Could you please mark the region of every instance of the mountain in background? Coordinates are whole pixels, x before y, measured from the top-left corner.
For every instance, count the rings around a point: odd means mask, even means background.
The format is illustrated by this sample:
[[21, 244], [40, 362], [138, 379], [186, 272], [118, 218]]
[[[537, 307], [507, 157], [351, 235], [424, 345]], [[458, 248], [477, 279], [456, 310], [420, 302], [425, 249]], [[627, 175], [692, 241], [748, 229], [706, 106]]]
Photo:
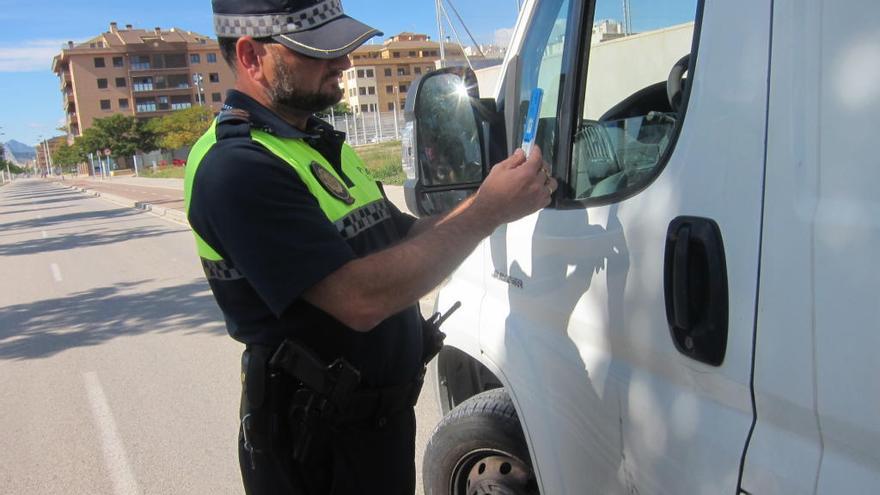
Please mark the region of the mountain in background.
[[27, 161], [35, 160], [36, 156], [36, 152], [35, 148], [14, 140], [11, 140], [3, 144], [11, 156], [7, 157], [12, 161], [18, 163], [23, 163]]

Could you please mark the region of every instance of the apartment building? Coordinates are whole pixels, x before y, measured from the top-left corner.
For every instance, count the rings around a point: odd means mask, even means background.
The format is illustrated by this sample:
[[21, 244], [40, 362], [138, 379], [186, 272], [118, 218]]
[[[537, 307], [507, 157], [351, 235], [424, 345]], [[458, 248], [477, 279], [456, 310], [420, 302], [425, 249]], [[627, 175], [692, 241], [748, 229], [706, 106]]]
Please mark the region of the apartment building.
[[58, 149], [63, 145], [69, 144], [66, 136], [58, 136], [42, 140], [36, 147], [36, 157], [35, 164], [37, 173], [41, 173], [50, 169], [46, 166], [50, 162], [54, 167], [55, 163], [48, 160], [46, 153], [48, 147], [49, 157], [54, 157]]
[[130, 24], [121, 29], [112, 21], [109, 30], [85, 42], [77, 44], [70, 42], [53, 60], [52, 69], [59, 77], [68, 138], [71, 140], [93, 124], [94, 120], [116, 114], [123, 114], [145, 119], [164, 115], [173, 111], [197, 105], [204, 105], [219, 113], [225, 93], [234, 83], [232, 72], [222, 58], [216, 40], [200, 34], [175, 28], [164, 30], [158, 27], [150, 30], [136, 29]]
[[[413, 81], [423, 74], [434, 70], [440, 58], [440, 43], [429, 40], [428, 35], [404, 32], [390, 38], [380, 45], [363, 45], [351, 53], [352, 67], [344, 73], [342, 84], [344, 99], [355, 112], [386, 112], [403, 110], [407, 93]], [[460, 45], [452, 43], [444, 43], [445, 58], [448, 63], [459, 65], [465, 61], [464, 51]]]

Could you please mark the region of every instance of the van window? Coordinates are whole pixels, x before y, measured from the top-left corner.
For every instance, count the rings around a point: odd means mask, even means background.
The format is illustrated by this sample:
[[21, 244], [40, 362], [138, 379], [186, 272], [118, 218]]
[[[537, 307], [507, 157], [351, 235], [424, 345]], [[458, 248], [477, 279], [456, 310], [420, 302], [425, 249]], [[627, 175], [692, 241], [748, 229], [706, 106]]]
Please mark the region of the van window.
[[[669, 97], [668, 90], [683, 88], [685, 83], [669, 87], [667, 80], [675, 65], [687, 67], [685, 56], [689, 54], [693, 43], [697, 0], [659, 0], [634, 4], [638, 8], [630, 8], [626, 1], [622, 10], [620, 0], [597, 0], [589, 45], [584, 51], [588, 61], [584, 86], [580, 93], [583, 111], [573, 138], [569, 193], [577, 200], [600, 198], [612, 195], [620, 197], [644, 187], [662, 168], [662, 162], [685, 113], [681, 105], [683, 90]], [[674, 83], [687, 80], [676, 77]]]
[[537, 87], [542, 88], [544, 92], [535, 144], [540, 147], [547, 162], [553, 164], [558, 140], [557, 117], [559, 100], [570, 64], [564, 63], [563, 58], [570, 29], [571, 6], [569, 0], [548, 0], [541, 4], [541, 8], [536, 10], [533, 21], [529, 28], [521, 50], [518, 105], [516, 111], [514, 143], [521, 143], [523, 134], [523, 125], [526, 119], [532, 91]]

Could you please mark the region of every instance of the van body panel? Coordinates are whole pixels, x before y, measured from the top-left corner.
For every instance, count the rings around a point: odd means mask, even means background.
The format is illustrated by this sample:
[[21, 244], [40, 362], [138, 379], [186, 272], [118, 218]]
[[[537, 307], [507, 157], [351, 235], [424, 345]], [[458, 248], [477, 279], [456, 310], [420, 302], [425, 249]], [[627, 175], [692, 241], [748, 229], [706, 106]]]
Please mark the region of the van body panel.
[[821, 95], [819, 100], [822, 129], [817, 149], [819, 156], [819, 185], [815, 220], [813, 276], [815, 281], [814, 308], [816, 343], [817, 406], [824, 448], [817, 492], [838, 494], [844, 485], [848, 493], [876, 493], [880, 484], [880, 362], [876, 355], [880, 345], [880, 265], [877, 261], [877, 248], [880, 243], [880, 160], [877, 149], [878, 116], [880, 112], [880, 5], [875, 1], [835, 2], [824, 0], [822, 4]]
[[814, 354], [816, 338], [812, 311], [816, 282], [811, 273], [814, 260], [813, 227], [818, 200], [820, 115], [819, 109], [821, 53], [821, 11], [818, 3], [795, 0], [775, 0], [774, 5], [773, 44], [768, 131], [767, 171], [759, 305], [757, 321], [754, 384], [757, 420], [745, 460], [742, 487], [752, 493], [813, 494], [815, 490], [822, 450], [816, 408]]
[[876, 323], [880, 318], [880, 275], [875, 252], [880, 239], [880, 209], [875, 186], [880, 179], [875, 141], [876, 117], [880, 111], [880, 6], [873, 2], [802, 2], [776, 0], [775, 5], [765, 218], [759, 315], [756, 345], [755, 390], [758, 419], [746, 458], [743, 487], [753, 493], [876, 493], [880, 478], [880, 395], [877, 390], [880, 365], [875, 355], [880, 342]]

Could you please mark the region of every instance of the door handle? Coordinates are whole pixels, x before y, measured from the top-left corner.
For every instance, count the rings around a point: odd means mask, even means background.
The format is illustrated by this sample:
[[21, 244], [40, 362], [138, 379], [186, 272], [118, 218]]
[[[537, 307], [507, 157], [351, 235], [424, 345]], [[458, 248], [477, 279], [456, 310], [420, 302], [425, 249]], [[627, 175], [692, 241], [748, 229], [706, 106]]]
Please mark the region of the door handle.
[[675, 219], [669, 225], [666, 242], [664, 272], [664, 286], [667, 320], [673, 341], [680, 352], [696, 360], [717, 366], [723, 362], [726, 350], [728, 323], [728, 292], [725, 253], [720, 229], [716, 222], [707, 218], [682, 216]]

